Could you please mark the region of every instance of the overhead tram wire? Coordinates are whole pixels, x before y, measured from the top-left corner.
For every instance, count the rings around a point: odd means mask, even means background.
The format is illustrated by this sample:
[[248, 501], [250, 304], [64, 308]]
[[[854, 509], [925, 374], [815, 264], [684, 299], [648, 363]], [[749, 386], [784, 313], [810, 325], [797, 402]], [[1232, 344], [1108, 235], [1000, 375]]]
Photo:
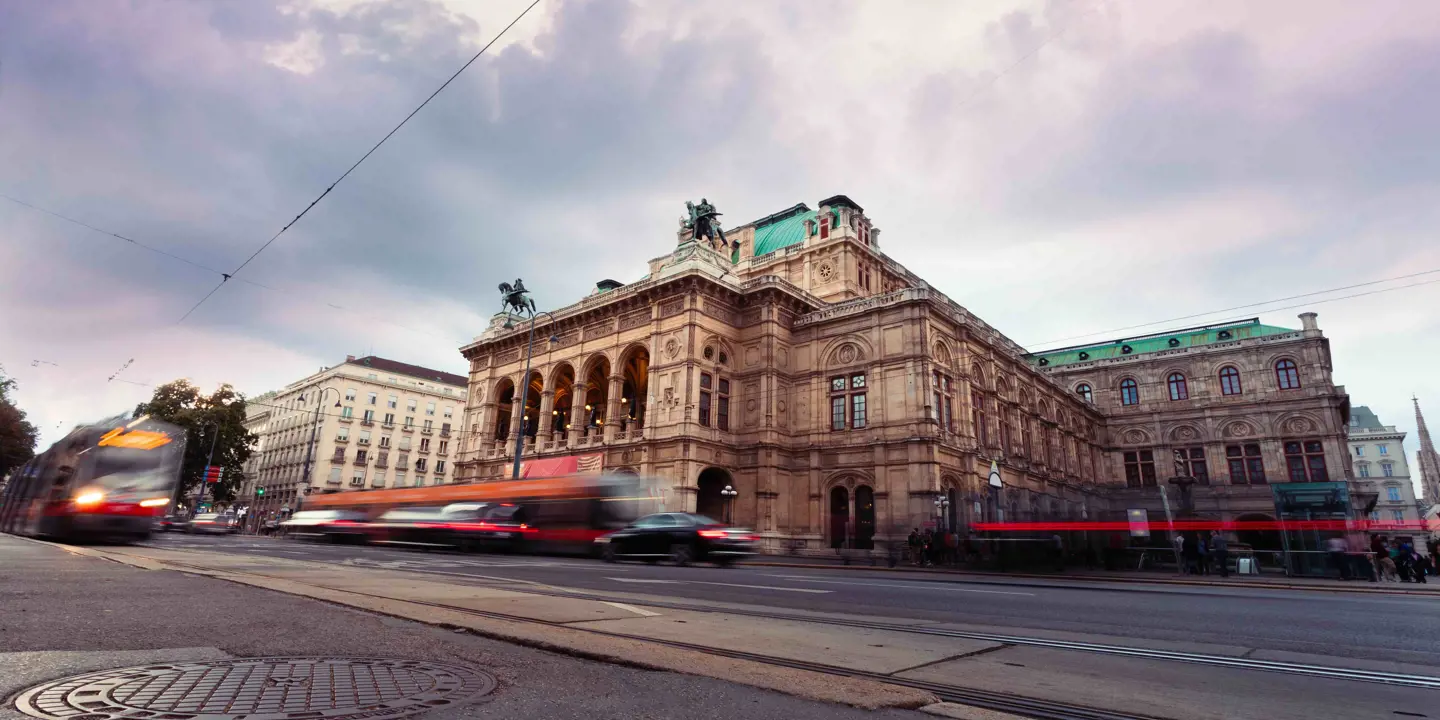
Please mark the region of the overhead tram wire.
[[[1289, 296], [1263, 301], [1155, 321], [1077, 335], [1025, 345], [1043, 346], [1097, 336], [1110, 336], [1120, 332], [1205, 317], [1252, 308], [1259, 308], [1276, 303], [1387, 283], [1440, 273], [1440, 268], [1424, 271]], [[1299, 304], [1265, 309], [1260, 312], [1273, 312], [1406, 289], [1440, 282], [1440, 277], [1416, 283], [1324, 299]]]

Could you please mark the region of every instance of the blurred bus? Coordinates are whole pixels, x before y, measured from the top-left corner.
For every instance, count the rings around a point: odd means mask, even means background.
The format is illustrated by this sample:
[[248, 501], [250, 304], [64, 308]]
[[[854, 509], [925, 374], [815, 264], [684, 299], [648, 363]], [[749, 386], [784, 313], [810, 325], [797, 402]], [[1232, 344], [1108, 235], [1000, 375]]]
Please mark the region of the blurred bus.
[[144, 416], [136, 419], [123, 418], [78, 428], [17, 470], [0, 498], [0, 532], [62, 540], [92, 538], [138, 541], [148, 538], [157, 522], [168, 510], [178, 487], [185, 446], [185, 430], [171, 424]]
[[473, 550], [489, 549], [519, 552], [572, 554], [593, 552], [595, 537], [623, 527], [640, 516], [664, 510], [652, 484], [632, 475], [593, 474], [482, 483], [356, 491], [307, 496], [303, 501], [302, 512], [346, 511], [346, 518], [333, 529], [335, 538], [354, 537], [359, 525], [370, 543], [447, 546]]

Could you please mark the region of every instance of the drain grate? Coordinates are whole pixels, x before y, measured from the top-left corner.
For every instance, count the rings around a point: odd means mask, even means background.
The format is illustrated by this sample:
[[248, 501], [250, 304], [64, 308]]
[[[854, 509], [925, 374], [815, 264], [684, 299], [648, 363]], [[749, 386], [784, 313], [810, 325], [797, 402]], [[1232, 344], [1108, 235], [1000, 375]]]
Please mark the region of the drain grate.
[[94, 672], [40, 685], [20, 693], [14, 707], [27, 715], [48, 720], [239, 720], [389, 720], [469, 701], [494, 691], [497, 680], [487, 673], [459, 666], [400, 659], [281, 657], [148, 665]]

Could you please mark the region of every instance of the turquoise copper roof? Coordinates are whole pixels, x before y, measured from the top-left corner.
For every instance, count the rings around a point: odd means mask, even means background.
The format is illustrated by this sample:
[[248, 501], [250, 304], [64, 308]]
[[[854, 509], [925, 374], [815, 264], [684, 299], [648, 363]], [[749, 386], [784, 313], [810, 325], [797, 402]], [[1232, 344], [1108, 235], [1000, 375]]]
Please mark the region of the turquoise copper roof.
[[[818, 211], [809, 210], [803, 203], [756, 222], [753, 255], [757, 257], [788, 247], [802, 243], [806, 238], [805, 222], [818, 218]], [[832, 223], [840, 221], [838, 209], [832, 209], [833, 218]]]
[[1031, 362], [1051, 367], [1083, 362], [1189, 347], [1295, 332], [1293, 329], [1264, 325], [1256, 318], [1246, 321], [1221, 325], [1193, 328], [1166, 333], [1125, 339], [1112, 342], [1063, 348], [1031, 354], [1027, 356]]

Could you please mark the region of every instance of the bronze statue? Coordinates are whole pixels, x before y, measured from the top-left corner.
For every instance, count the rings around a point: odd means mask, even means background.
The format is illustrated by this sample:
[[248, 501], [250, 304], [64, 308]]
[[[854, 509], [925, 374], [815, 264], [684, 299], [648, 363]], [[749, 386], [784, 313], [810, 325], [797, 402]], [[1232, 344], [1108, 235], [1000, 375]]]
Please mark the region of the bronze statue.
[[699, 205], [687, 201], [686, 204], [689, 215], [688, 219], [682, 219], [682, 227], [691, 230], [691, 239], [697, 241], [703, 239], [707, 241], [712, 249], [720, 251], [729, 247], [729, 243], [725, 237], [719, 223], [718, 218], [722, 213], [717, 212], [714, 206], [708, 203], [708, 199], [702, 198]]
[[513, 312], [517, 314], [523, 314], [528, 310], [532, 315], [535, 311], [535, 302], [529, 297], [521, 279], [517, 278], [513, 286], [508, 283], [500, 283], [499, 289], [502, 294], [502, 310], [506, 312]]

